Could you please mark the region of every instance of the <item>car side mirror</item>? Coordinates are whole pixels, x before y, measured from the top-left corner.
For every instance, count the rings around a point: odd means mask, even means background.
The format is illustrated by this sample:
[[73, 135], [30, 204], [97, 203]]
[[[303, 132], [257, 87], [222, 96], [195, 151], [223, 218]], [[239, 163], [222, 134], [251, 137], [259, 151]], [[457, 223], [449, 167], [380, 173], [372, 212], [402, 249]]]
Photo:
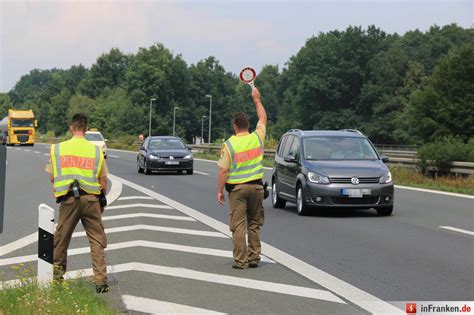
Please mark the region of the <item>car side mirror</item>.
[[297, 160], [293, 155], [289, 155], [287, 156], [283, 159], [287, 162], [292, 163], [296, 163], [297, 161]]
[[381, 159], [383, 163], [387, 163], [389, 161], [389, 157], [385, 155], [381, 155]]
[[144, 146], [140, 146], [140, 150], [142, 150], [146, 151], [145, 147]]

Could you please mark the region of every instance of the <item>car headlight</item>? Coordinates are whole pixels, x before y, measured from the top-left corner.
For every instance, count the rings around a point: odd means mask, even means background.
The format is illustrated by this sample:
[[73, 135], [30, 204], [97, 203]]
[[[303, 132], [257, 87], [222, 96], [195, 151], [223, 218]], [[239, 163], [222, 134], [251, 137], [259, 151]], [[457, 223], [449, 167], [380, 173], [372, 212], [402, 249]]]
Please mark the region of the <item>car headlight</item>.
[[152, 154], [150, 154], [149, 157], [151, 160], [158, 160], [159, 158], [159, 157]]
[[182, 159], [192, 159], [193, 157], [193, 155], [191, 154], [189, 154], [183, 157], [185, 158]]
[[325, 176], [320, 175], [315, 173], [309, 172], [308, 174], [308, 178], [310, 182], [318, 184], [329, 184], [329, 178]]
[[392, 182], [392, 176], [390, 170], [388, 173], [383, 176], [380, 177], [379, 183], [388, 183]]

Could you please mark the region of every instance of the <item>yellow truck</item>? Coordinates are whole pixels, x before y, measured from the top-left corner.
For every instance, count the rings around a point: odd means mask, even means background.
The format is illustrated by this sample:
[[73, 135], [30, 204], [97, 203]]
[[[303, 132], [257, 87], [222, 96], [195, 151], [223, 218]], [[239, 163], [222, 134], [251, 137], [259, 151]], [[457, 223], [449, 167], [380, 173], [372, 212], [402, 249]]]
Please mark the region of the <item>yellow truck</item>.
[[2, 144], [11, 145], [19, 144], [20, 145], [29, 145], [33, 146], [35, 142], [35, 127], [37, 127], [37, 122], [35, 118], [34, 114], [32, 110], [18, 110], [10, 109], [8, 112], [8, 116], [2, 119], [0, 123], [0, 128], [1, 134]]

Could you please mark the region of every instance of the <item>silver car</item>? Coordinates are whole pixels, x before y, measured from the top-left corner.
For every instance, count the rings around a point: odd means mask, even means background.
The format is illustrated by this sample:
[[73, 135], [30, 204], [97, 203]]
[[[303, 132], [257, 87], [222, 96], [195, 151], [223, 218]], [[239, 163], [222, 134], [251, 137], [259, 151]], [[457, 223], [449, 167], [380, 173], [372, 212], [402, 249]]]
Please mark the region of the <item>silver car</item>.
[[356, 208], [374, 208], [380, 216], [388, 216], [392, 214], [394, 202], [394, 186], [389, 168], [385, 164], [389, 158], [380, 156], [368, 138], [356, 130], [326, 131], [312, 131], [290, 130], [281, 137], [275, 157], [272, 179], [272, 201], [274, 208], [284, 208], [287, 201], [296, 203], [298, 215], [308, 214], [312, 208], [329, 208], [333, 207]]

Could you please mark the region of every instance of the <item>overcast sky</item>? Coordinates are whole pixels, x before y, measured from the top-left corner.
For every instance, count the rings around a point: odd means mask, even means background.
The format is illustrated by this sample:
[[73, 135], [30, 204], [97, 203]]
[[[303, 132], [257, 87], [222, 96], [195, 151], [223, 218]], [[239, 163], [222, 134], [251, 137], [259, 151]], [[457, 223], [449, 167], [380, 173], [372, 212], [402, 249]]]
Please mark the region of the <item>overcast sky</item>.
[[22, 76], [33, 69], [68, 68], [72, 65], [82, 64], [89, 67], [99, 55], [116, 47], [127, 53], [135, 53], [139, 47], [147, 47], [159, 41], [176, 54], [182, 54], [184, 59], [190, 64], [212, 55], [218, 58], [227, 71], [238, 72], [242, 66], [251, 65], [259, 69], [266, 64], [277, 64], [281, 67], [302, 47], [308, 38], [319, 33], [337, 29], [342, 30], [351, 25], [375, 25], [390, 33], [396, 32], [400, 34], [413, 29], [427, 30], [432, 24], [443, 25], [454, 23], [466, 28], [473, 26], [474, 0], [390, 0], [368, 1], [355, 0], [309, 1], [225, 1], [140, 1], [136, 0], [120, 1], [42, 1], [0, 0], [1, 37], [0, 92], [9, 91]]

